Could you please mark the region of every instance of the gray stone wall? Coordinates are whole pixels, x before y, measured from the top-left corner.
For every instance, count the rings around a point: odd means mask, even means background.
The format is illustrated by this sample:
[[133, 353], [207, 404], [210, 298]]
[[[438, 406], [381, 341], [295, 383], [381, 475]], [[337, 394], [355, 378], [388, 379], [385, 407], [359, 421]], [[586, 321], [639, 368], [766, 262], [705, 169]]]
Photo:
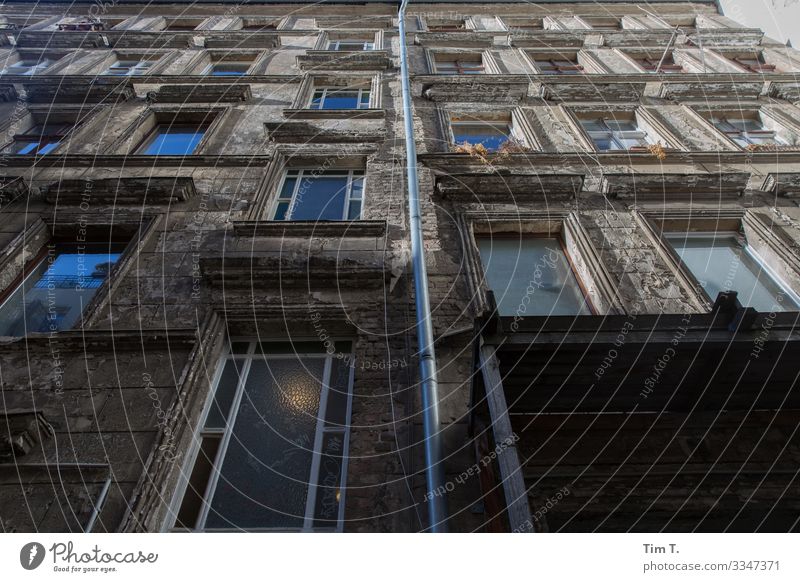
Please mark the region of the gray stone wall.
[[[97, 530], [155, 531], [162, 530], [226, 333], [315, 338], [308, 309], [320, 312], [326, 329], [355, 339], [356, 367], [345, 524], [346, 531], [419, 531], [427, 526], [412, 284], [407, 239], [397, 28], [383, 29], [387, 62], [300, 65], [317, 40], [316, 18], [340, 17], [340, 27], [370, 28], [368, 16], [393, 17], [392, 6], [364, 6], [246, 6], [247, 15], [287, 16], [277, 31], [246, 39], [247, 49], [259, 52], [256, 74], [229, 83], [192, 74], [203, 51], [236, 48], [245, 41], [228, 6], [192, 6], [192, 16], [226, 16], [211, 30], [194, 31], [205, 43], [195, 46], [190, 35], [158, 34], [158, 19], [109, 31], [110, 43], [157, 52], [162, 70], [141, 79], [103, 77], [108, 51], [77, 35], [22, 29], [16, 46], [0, 45], [0, 64], [18, 53], [45, 48], [65, 53], [45, 75], [1, 80], [20, 100], [0, 103], [4, 142], [55, 112], [86, 119], [53, 155], [35, 161], [3, 154], [0, 283], [7, 290], [26, 263], [64, 223], [120, 227], [133, 238], [126, 261], [79, 330], [48, 337], [4, 338], [0, 358], [3, 405], [7, 413], [38, 411], [52, 430], [32, 433], [33, 447], [0, 460], [0, 528], [4, 531], [76, 531], [85, 526], [106, 477], [113, 483], [96, 525]], [[800, 124], [797, 85], [790, 77], [747, 76], [744, 83], [713, 73], [732, 70], [725, 60], [709, 57], [708, 74], [646, 77], [618, 52], [626, 48], [626, 30], [607, 35], [580, 32], [568, 17], [578, 9], [583, 16], [639, 15], [635, 4], [567, 3], [560, 5], [413, 5], [410, 15], [410, 53], [428, 270], [437, 345], [448, 480], [457, 478], [477, 461], [469, 429], [475, 317], [485, 316], [484, 287], [474, 285], [475, 255], [463, 215], [573, 215], [594, 253], [584, 258], [593, 270], [605, 273], [618, 298], [609, 301], [621, 313], [683, 313], [700, 311], [696, 291], [682, 283], [642, 224], [641, 213], [689, 211], [760, 213], [796, 245], [800, 239], [800, 210], [792, 196], [799, 190], [800, 154], [738, 151], [695, 112], [731, 107], [777, 108], [790, 131]], [[286, 163], [317, 167], [327, 160], [367, 164], [363, 219], [387, 222], [383, 233], [285, 233], [275, 229], [253, 235], [236, 226], [244, 221], [266, 221]], [[608, 69], [601, 77], [569, 83], [537, 76], [524, 52], [536, 47], [535, 34], [510, 31], [431, 33], [419, 25], [435, 16], [458, 18], [487, 15], [561, 19], [572, 42]], [[374, 119], [303, 119], [288, 117], [305, 75], [321, 71], [381, 73], [381, 113]], [[517, 112], [525, 120], [532, 150], [488, 163], [449, 151], [442, 113], [456, 107], [478, 113], [486, 109]], [[649, 111], [660, 136], [680, 143], [662, 159], [650, 153], [597, 154], [588, 147], [574, 118], [577, 109], [605, 111], [635, 107]], [[214, 116], [214, 125], [195, 156], [177, 160], [127, 156], [155, 116], [178, 112]], [[454, 47], [489, 53], [497, 67], [491, 101], [478, 78], [435, 78], [429, 69], [431, 54]], [[456, 484], [449, 496], [452, 531], [480, 530], [486, 523], [478, 477]], [[761, 47], [785, 68], [800, 60], [797, 54], [747, 30], [717, 29], [705, 46]], [[537, 193], [518, 196], [503, 176], [518, 176], [521, 184], [538, 184], [542, 176], [581, 175], [583, 187], [572, 195]], [[684, 19], [699, 14], [716, 19], [711, 3], [674, 2], [654, 6], [664, 18]], [[175, 16], [183, 7], [118, 5], [100, 17]], [[442, 175], [452, 172], [461, 177], [471, 195], [456, 198], [441, 195]], [[663, 47], [669, 33], [637, 29], [634, 47]], [[50, 16], [52, 8], [8, 4], [9, 17]], [[52, 84], [64, 86], [54, 103], [35, 103], [35, 96]], [[720, 175], [718, 187], [689, 188], [695, 175]], [[637, 191], [626, 190], [608, 176], [642, 176]], [[167, 196], [179, 179], [192, 185], [185, 200]], [[247, 94], [239, 100], [218, 89], [244, 86]], [[743, 188], [730, 187], [725, 176], [746, 174]], [[119, 181], [115, 191], [89, 186], [103, 180]], [[766, 179], [778, 172], [786, 177], [777, 189]], [[56, 386], [55, 370], [63, 369], [63, 387]], [[84, 7], [74, 5], [68, 13], [81, 16]], [[73, 473], [60, 476], [53, 462]], [[72, 190], [58, 185], [77, 180]]]

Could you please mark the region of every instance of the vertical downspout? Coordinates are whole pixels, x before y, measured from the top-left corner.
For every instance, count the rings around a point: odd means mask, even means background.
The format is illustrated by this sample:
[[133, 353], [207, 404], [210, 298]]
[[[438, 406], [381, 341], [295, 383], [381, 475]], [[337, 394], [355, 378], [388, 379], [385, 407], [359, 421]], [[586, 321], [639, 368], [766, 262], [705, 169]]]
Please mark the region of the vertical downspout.
[[408, 203], [412, 263], [415, 293], [416, 322], [420, 363], [420, 380], [424, 438], [426, 487], [429, 523], [429, 531], [436, 533], [446, 532], [447, 509], [445, 496], [445, 475], [443, 461], [443, 450], [439, 420], [439, 406], [437, 374], [427, 272], [425, 260], [419, 197], [416, 148], [414, 138], [414, 128], [406, 44], [405, 15], [408, 0], [402, 0], [398, 14], [402, 94], [407, 167]]

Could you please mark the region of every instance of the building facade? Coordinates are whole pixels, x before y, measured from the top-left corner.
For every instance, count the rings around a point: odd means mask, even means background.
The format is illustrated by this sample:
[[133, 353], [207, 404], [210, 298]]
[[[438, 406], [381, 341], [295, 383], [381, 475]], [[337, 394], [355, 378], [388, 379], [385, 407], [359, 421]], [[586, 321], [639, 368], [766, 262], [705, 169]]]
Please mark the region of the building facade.
[[[719, 14], [714, 1], [648, 2], [647, 9], [625, 2], [415, 3], [408, 7], [406, 39], [399, 38], [396, 3], [6, 3], [0, 11], [0, 389], [0, 531], [425, 531], [430, 500], [446, 498], [450, 531], [798, 531], [799, 410], [797, 317], [800, 312], [800, 54]], [[410, 260], [399, 56], [403, 41], [408, 49], [429, 289], [436, 343], [446, 481], [437, 491], [426, 490], [413, 283]]]

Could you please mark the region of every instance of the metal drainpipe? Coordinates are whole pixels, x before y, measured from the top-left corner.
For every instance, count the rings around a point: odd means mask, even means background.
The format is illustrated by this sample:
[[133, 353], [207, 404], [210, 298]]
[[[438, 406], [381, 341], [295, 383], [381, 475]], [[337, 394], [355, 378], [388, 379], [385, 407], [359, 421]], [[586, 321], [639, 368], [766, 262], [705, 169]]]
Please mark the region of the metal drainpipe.
[[436, 533], [446, 532], [447, 506], [445, 496], [445, 474], [443, 462], [443, 450], [439, 420], [439, 406], [437, 372], [427, 273], [425, 261], [417, 173], [417, 157], [414, 136], [413, 117], [406, 45], [405, 14], [408, 0], [402, 0], [398, 14], [402, 93], [407, 169], [409, 224], [410, 228], [412, 263], [415, 292], [416, 322], [420, 360], [420, 380], [426, 466], [425, 470], [428, 502], [429, 531]]

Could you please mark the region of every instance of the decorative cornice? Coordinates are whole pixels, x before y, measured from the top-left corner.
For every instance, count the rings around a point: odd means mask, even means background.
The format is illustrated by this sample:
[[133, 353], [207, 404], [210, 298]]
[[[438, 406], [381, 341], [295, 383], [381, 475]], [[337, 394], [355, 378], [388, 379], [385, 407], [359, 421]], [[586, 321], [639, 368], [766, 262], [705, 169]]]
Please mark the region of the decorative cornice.
[[743, 193], [747, 186], [750, 174], [744, 173], [724, 172], [726, 173], [707, 173], [703, 174], [693, 173], [680, 174], [672, 173], [645, 173], [603, 174], [601, 192], [611, 197], [635, 199], [648, 198], [662, 198], [667, 195], [671, 200], [678, 196], [695, 197], [704, 195], [717, 197], [726, 196], [738, 197]]
[[230, 254], [201, 258], [200, 267], [204, 278], [212, 285], [229, 290], [235, 288], [241, 289], [302, 290], [335, 291], [339, 289], [353, 289], [357, 290], [382, 288], [388, 283], [391, 273], [389, 262], [373, 252], [374, 260], [359, 260], [338, 255], [309, 255], [291, 256], [284, 254], [280, 256], [250, 253], [244, 254]]
[[137, 205], [154, 204], [167, 204], [184, 201], [197, 195], [193, 177], [157, 177], [143, 178], [127, 177], [95, 180], [87, 179], [66, 179], [45, 184], [40, 187], [48, 203], [63, 205], [74, 205], [85, 203]]
[[45, 350], [56, 350], [73, 353], [104, 353], [119, 350], [137, 350], [146, 345], [148, 349], [165, 346], [175, 350], [180, 346], [192, 347], [196, 340], [196, 330], [179, 328], [171, 329], [136, 329], [122, 329], [106, 330], [82, 329], [49, 333], [31, 333], [24, 337], [0, 337], [0, 348], [6, 352], [25, 352]]

